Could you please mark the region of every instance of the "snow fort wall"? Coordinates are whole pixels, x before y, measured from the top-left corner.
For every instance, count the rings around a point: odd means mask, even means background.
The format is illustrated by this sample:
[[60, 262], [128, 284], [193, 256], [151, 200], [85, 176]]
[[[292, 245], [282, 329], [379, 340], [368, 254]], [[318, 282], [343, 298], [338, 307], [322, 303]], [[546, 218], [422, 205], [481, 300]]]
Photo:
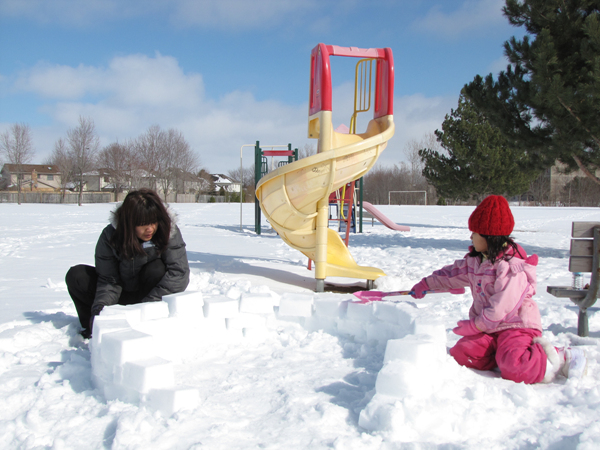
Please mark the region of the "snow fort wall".
[[442, 324], [419, 322], [416, 307], [409, 302], [386, 301], [362, 303], [347, 295], [327, 293], [313, 294], [287, 293], [280, 296], [274, 293], [241, 293], [237, 300], [224, 295], [204, 295], [200, 292], [188, 291], [163, 297], [163, 301], [124, 306], [118, 305], [105, 308], [94, 322], [93, 337], [90, 342], [93, 381], [109, 401], [115, 399], [147, 406], [168, 416], [177, 411], [196, 408], [200, 399], [198, 388], [177, 384], [176, 366], [198, 351], [199, 342], [237, 342], [241, 339], [265, 338], [282, 321], [298, 323], [309, 331], [319, 330], [351, 339], [357, 343], [383, 346], [385, 350], [384, 365], [377, 377], [374, 398], [361, 413], [359, 425], [371, 431], [392, 420], [393, 408], [388, 407], [390, 401], [407, 397], [422, 398], [432, 394], [436, 389], [434, 376], [446, 361], [446, 330]]

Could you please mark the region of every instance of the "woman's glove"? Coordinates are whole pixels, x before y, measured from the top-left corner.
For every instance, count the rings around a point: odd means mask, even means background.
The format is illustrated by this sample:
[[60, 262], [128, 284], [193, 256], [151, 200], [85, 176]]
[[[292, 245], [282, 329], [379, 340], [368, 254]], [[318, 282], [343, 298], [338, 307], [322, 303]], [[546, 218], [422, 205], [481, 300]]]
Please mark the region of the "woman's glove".
[[103, 309], [105, 305], [93, 305], [91, 309], [91, 315], [89, 323], [88, 333], [86, 334], [89, 336], [83, 336], [89, 339], [91, 337], [93, 329], [93, 324], [95, 316], [98, 316]]
[[416, 299], [420, 299], [424, 297], [429, 289], [429, 288], [425, 279], [424, 277], [422, 280], [411, 288], [411, 296]]
[[453, 329], [454, 333], [461, 336], [471, 336], [482, 333], [476, 326], [472, 320], [462, 320], [457, 322], [458, 326]]

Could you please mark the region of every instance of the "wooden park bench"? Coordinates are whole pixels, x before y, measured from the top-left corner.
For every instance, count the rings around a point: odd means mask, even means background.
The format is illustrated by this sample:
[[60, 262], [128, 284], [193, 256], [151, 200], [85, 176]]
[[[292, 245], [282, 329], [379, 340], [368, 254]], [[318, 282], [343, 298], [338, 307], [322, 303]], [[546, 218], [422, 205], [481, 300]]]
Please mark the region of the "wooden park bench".
[[557, 297], [567, 297], [579, 307], [578, 326], [578, 336], [588, 336], [589, 332], [587, 309], [593, 305], [597, 300], [600, 283], [599, 277], [600, 273], [600, 222], [573, 222], [572, 227], [572, 237], [570, 249], [569, 267], [569, 271], [573, 273], [591, 273], [591, 277], [589, 285], [586, 289], [574, 289], [570, 286], [547, 286], [547, 292]]

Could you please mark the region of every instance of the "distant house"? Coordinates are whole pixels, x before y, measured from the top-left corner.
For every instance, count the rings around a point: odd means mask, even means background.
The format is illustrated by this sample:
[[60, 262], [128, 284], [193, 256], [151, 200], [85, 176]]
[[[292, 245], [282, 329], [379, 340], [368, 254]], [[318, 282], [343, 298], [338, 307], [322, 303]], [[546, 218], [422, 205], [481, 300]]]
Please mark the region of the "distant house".
[[22, 191], [31, 191], [52, 192], [59, 191], [61, 187], [61, 175], [56, 165], [49, 165], [25, 164], [20, 166], [15, 164], [7, 164], [3, 166], [1, 173], [1, 183], [2, 189], [13, 190], [17, 190], [20, 183]]
[[224, 191], [230, 193], [238, 193], [241, 191], [240, 184], [234, 181], [229, 177], [225, 175], [221, 174], [211, 174], [215, 186], [215, 190], [220, 191], [222, 187]]
[[178, 169], [174, 169], [173, 174], [175, 181], [173, 182], [177, 185], [174, 188], [175, 191], [180, 194], [196, 194], [203, 191], [203, 189], [206, 183], [203, 179], [192, 173]]
[[99, 169], [93, 171], [84, 173], [83, 175], [84, 191], [99, 192], [99, 191], [112, 190], [115, 188], [110, 181], [110, 179], [108, 171], [104, 169]]

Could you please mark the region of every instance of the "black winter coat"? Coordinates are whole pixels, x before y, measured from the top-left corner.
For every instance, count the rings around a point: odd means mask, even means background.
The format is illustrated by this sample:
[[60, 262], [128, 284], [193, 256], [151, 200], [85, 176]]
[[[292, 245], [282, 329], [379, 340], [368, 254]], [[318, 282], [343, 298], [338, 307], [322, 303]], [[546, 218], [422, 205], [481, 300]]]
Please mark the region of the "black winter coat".
[[138, 276], [141, 269], [144, 265], [159, 258], [163, 261], [167, 272], [160, 281], [141, 302], [160, 301], [164, 295], [185, 291], [189, 281], [190, 271], [184, 242], [178, 227], [173, 223], [167, 248], [161, 255], [153, 245], [144, 245], [145, 255], [137, 255], [130, 259], [122, 258], [118, 252], [110, 245], [110, 238], [115, 232], [115, 228], [112, 224], [105, 227], [98, 240], [95, 253], [95, 263], [98, 279], [94, 304], [106, 306], [117, 304], [122, 291], [134, 291], [138, 289]]

